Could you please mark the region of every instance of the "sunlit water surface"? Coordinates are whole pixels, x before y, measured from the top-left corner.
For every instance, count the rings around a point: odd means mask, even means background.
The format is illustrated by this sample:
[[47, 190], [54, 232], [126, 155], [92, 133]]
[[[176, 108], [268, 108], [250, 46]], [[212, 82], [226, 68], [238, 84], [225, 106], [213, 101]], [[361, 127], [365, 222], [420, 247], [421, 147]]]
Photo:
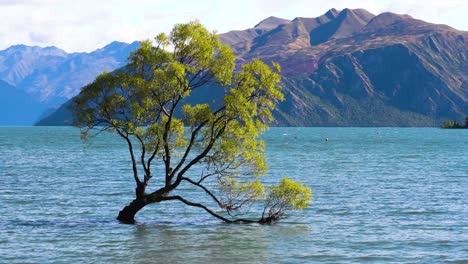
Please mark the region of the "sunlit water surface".
[[[135, 225], [120, 225], [115, 219], [118, 211], [132, 199], [134, 185], [126, 147], [119, 138], [104, 136], [87, 145], [80, 141], [79, 131], [73, 128], [53, 127], [0, 127], [0, 263], [267, 263], [406, 262], [411, 263], [468, 262], [468, 130], [454, 130], [407, 128], [273, 128], [264, 135], [270, 167], [268, 175], [262, 178], [265, 182], [274, 182], [286, 176], [310, 185], [313, 191], [313, 204], [307, 210], [289, 213], [286, 218], [274, 225], [227, 225], [195, 208], [189, 208], [178, 202], [150, 205], [137, 215], [139, 223]], [[205, 199], [188, 192], [188, 198], [195, 200]]]

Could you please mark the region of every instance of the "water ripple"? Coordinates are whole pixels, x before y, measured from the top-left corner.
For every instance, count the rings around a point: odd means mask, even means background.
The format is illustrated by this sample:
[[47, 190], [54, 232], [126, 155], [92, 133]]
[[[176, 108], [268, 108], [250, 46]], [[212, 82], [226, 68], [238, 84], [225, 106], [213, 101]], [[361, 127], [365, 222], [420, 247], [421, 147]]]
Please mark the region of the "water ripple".
[[[222, 223], [201, 211], [176, 202], [148, 206], [138, 216], [137, 225], [122, 225], [114, 218], [122, 207], [131, 201], [134, 190], [127, 153], [124, 143], [110, 136], [104, 136], [89, 145], [83, 145], [79, 138], [79, 131], [72, 128], [24, 128], [5, 127], [0, 130], [0, 263], [68, 263], [73, 262], [96, 263], [318, 263], [376, 262], [381, 263], [438, 263], [443, 262], [466, 263], [468, 259], [468, 197], [465, 190], [468, 185], [468, 147], [467, 132], [459, 130], [378, 128], [380, 135], [375, 134], [376, 128], [274, 128], [264, 136], [267, 146], [267, 156], [270, 167], [267, 177], [261, 179], [268, 183], [276, 182], [279, 177], [287, 176], [306, 183], [312, 187], [314, 197], [313, 206], [301, 212], [294, 212], [282, 221], [273, 225], [230, 225]], [[192, 199], [200, 199], [197, 193], [185, 188], [182, 193]], [[329, 142], [323, 142], [325, 137], [331, 138]]]

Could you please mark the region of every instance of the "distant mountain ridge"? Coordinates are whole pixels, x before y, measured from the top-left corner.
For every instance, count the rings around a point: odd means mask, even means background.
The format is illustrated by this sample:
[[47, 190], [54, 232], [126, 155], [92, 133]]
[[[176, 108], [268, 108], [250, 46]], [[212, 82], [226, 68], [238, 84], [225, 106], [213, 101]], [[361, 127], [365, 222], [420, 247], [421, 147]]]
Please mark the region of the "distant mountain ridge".
[[0, 104], [0, 125], [30, 125], [37, 121], [44, 111], [49, 108], [56, 107], [76, 95], [81, 87], [94, 80], [97, 75], [103, 71], [111, 71], [125, 65], [129, 54], [139, 46], [138, 41], [130, 44], [119, 42], [113, 42], [106, 46], [89, 53], [68, 53], [56, 47], [43, 47], [20, 45], [11, 46], [7, 49], [0, 51], [0, 101], [9, 101], [8, 104]]
[[[468, 113], [468, 32], [457, 30], [445, 25], [437, 25], [415, 19], [410, 16], [386, 12], [376, 16], [363, 9], [348, 9], [340, 10], [332, 9], [321, 16], [314, 18], [299, 17], [292, 20], [270, 17], [262, 21], [251, 29], [231, 31], [220, 35], [222, 42], [230, 45], [238, 57], [238, 66], [254, 58], [259, 58], [267, 62], [276, 61], [282, 66], [282, 79], [286, 101], [280, 103], [275, 114], [276, 126], [439, 126], [444, 120], [464, 118]], [[65, 104], [60, 109], [38, 123], [40, 125], [66, 125], [71, 123], [71, 116]], [[208, 92], [205, 96], [214, 96]]]
[[[445, 25], [437, 25], [418, 20], [406, 15], [400, 15], [387, 12], [376, 16], [363, 9], [345, 9], [341, 11], [333, 9], [316, 18], [296, 18], [290, 21], [275, 18], [276, 27], [269, 30], [248, 29], [243, 32], [255, 31], [257, 35], [238, 41], [234, 36], [243, 35], [242, 31], [229, 32], [220, 36], [224, 43], [230, 44], [238, 55], [240, 64], [257, 57], [267, 61], [277, 61], [282, 65], [286, 99], [279, 107], [276, 116], [279, 125], [314, 126], [438, 126], [443, 119], [461, 119], [468, 113], [468, 32], [457, 30]], [[271, 24], [271, 18], [265, 19]]]

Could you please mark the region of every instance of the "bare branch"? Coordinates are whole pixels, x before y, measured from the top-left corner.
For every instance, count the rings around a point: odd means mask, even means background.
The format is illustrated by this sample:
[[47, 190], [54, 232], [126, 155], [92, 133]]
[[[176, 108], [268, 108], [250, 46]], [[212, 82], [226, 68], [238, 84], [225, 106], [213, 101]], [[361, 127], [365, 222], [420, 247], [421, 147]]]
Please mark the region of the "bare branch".
[[123, 138], [125, 139], [128, 145], [129, 150], [132, 162], [132, 166], [135, 182], [136, 180], [137, 185], [141, 185], [142, 184], [138, 176], [138, 173], [137, 166], [133, 150], [133, 146], [128, 136], [123, 133], [120, 129], [116, 129], [117, 133]]
[[156, 145], [155, 149], [150, 157], [147, 162], [147, 167], [149, 171], [150, 169], [151, 163], [153, 159], [154, 159], [156, 155], [159, 150], [160, 143], [158, 139], [158, 143]]
[[194, 165], [196, 164], [207, 155], [214, 145], [214, 144], [219, 137], [223, 134], [227, 126], [227, 122], [225, 122], [224, 126], [214, 135], [215, 134], [214, 129], [215, 123], [212, 124], [212, 137], [210, 141], [202, 153], [201, 153], [187, 164], [177, 175], [177, 178], [175, 183], [171, 185], [170, 189], [173, 189], [177, 187], [180, 183], [182, 179], [182, 177], [185, 173], [188, 170]]
[[204, 186], [203, 185], [192, 180], [186, 177], [182, 177], [182, 180], [184, 180], [204, 190], [221, 208], [227, 209], [225, 205], [220, 201], [217, 198], [217, 197]]
[[174, 196], [162, 197], [162, 200], [177, 200], [182, 202], [187, 205], [204, 209], [207, 212], [213, 216], [219, 219], [228, 223], [259, 223], [259, 221], [252, 220], [248, 219], [239, 219], [231, 220], [217, 214], [207, 207], [201, 204], [192, 202], [187, 200], [182, 197], [177, 195], [178, 196]]
[[173, 169], [171, 177], [172, 176], [176, 174], [177, 172], [185, 162], [192, 148], [196, 137], [202, 127], [208, 123], [208, 120], [206, 120], [203, 122], [192, 132], [190, 141], [181, 160], [174, 170]]
[[138, 135], [134, 133], [133, 134], [138, 140], [140, 144], [142, 149], [141, 154], [141, 161], [143, 168], [145, 172], [145, 182], [150, 179], [146, 179], [150, 177], [150, 172], [146, 165], [145, 159], [146, 149], [145, 144], [142, 138]]
[[165, 153], [165, 158], [163, 159], [165, 164], [166, 177], [165, 186], [169, 186], [171, 182], [172, 172], [171, 163], [170, 165], [171, 159], [171, 154], [170, 152], [168, 139], [170, 128], [171, 130], [171, 124], [174, 112], [177, 105], [180, 102], [181, 96], [179, 95], [177, 100], [174, 102], [172, 106], [169, 114], [168, 119], [165, 125], [165, 129], [163, 135], [163, 145]]
[[[211, 165], [215, 167], [213, 172], [203, 175], [203, 172], [198, 183], [201, 183], [206, 179], [212, 176], [217, 175], [222, 175], [230, 169], [235, 170], [241, 167], [246, 162], [242, 161], [238, 161], [238, 165], [237, 163], [235, 167], [233, 165], [237, 160], [240, 156], [241, 155], [238, 155], [229, 161], [223, 166], [219, 166], [213, 162]], [[210, 170], [209, 166], [208, 168], [208, 172]], [[216, 155], [215, 153], [211, 156]]]

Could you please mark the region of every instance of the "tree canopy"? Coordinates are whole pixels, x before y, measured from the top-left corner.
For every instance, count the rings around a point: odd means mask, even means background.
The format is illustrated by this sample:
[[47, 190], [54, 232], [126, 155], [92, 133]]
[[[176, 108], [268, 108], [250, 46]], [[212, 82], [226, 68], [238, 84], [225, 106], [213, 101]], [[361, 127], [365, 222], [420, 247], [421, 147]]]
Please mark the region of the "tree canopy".
[[458, 129], [468, 128], [468, 115], [466, 118], [465, 116], [465, 120], [464, 124], [461, 124], [459, 123], [455, 120], [450, 120], [446, 121], [442, 124], [441, 128]]
[[[127, 223], [133, 223], [135, 214], [147, 204], [172, 200], [177, 200], [191, 206], [200, 207], [212, 215], [226, 222], [270, 222], [279, 218], [286, 210], [306, 208], [311, 198], [311, 189], [289, 179], [284, 179], [276, 186], [265, 188], [258, 177], [266, 173], [265, 144], [258, 136], [267, 129], [272, 119], [272, 112], [278, 101], [283, 100], [280, 82], [280, 66], [274, 62], [270, 66], [257, 59], [236, 67], [235, 56], [229, 47], [221, 43], [216, 33], [210, 32], [197, 21], [175, 25], [170, 34], [159, 34], [152, 40], [142, 41], [139, 49], [130, 55], [128, 65], [124, 68], [111, 73], [103, 73], [92, 83], [86, 86], [74, 100], [72, 106], [74, 125], [80, 128], [83, 140], [103, 131], [115, 133], [127, 143], [136, 187], [136, 198], [119, 213], [118, 219]], [[179, 195], [170, 195], [182, 182], [202, 191], [221, 208], [228, 214], [219, 214], [199, 201], [191, 201]], [[233, 217], [248, 205], [265, 200], [264, 212], [260, 220], [238, 219]], [[210, 97], [210, 91], [221, 92], [222, 98], [215, 100]], [[196, 103], [191, 99], [197, 92], [204, 102]], [[148, 187], [151, 182], [156, 188], [150, 191]]]

